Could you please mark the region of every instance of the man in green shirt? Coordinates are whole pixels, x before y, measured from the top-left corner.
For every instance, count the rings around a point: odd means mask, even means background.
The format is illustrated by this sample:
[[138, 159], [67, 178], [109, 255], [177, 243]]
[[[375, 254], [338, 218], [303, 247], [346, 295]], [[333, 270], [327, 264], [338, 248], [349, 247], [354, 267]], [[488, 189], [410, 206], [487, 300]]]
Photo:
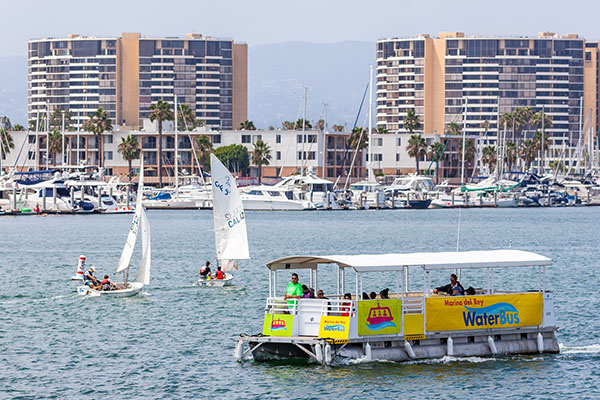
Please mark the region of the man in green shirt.
[[293, 308], [297, 300], [292, 299], [298, 299], [302, 297], [302, 286], [298, 282], [299, 279], [297, 274], [293, 273], [291, 277], [291, 282], [287, 285], [286, 292], [283, 299], [287, 300], [288, 308]]

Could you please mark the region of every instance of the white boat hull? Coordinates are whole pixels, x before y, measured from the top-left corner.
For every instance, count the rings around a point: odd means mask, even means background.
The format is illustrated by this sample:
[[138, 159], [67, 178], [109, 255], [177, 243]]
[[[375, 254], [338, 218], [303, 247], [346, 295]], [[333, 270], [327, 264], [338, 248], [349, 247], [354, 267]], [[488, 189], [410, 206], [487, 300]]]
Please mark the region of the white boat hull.
[[254, 199], [242, 198], [244, 210], [263, 211], [280, 211], [309, 210], [315, 208], [308, 201], [292, 200], [282, 200], [260, 199]]
[[[144, 286], [143, 283], [137, 282], [132, 282], [127, 285], [128, 287], [120, 290], [106, 291], [101, 291], [93, 289], [85, 285], [77, 287], [77, 291], [78, 295], [83, 295], [91, 297], [113, 297], [117, 298], [130, 297], [137, 295], [141, 291]], [[121, 287], [123, 285], [116, 284]]]
[[229, 274], [226, 274], [224, 279], [198, 279], [194, 285], [196, 286], [209, 287], [219, 287], [230, 286], [232, 283], [233, 279], [233, 275]]

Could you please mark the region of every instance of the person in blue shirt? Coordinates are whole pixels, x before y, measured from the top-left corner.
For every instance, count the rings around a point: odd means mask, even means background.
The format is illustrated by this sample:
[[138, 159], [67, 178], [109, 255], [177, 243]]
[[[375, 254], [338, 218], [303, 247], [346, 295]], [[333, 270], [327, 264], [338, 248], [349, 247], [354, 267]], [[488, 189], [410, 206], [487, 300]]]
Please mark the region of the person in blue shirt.
[[99, 280], [94, 276], [95, 268], [94, 266], [90, 266], [90, 268], [85, 272], [83, 277], [84, 281], [84, 285], [86, 285], [93, 289], [100, 290], [101, 286], [101, 284]]

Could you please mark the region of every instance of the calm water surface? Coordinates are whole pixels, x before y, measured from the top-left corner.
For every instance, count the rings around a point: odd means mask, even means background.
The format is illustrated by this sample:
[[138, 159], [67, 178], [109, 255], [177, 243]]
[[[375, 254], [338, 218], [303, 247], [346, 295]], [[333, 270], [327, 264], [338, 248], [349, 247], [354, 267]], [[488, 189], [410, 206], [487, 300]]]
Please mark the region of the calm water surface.
[[[77, 296], [71, 280], [79, 254], [85, 254], [99, 274], [113, 273], [130, 223], [131, 215], [48, 216], [44, 217], [0, 217], [0, 398], [73, 398], [110, 396], [117, 398], [196, 398], [209, 396], [220, 398], [412, 398], [469, 397], [546, 398], [557, 395], [569, 398], [600, 398], [600, 284], [598, 243], [600, 208], [534, 209], [407, 210], [285, 213], [247, 212], [247, 219], [252, 260], [242, 262], [233, 287], [222, 289], [193, 287], [200, 265], [215, 258], [211, 211], [150, 211], [153, 258], [151, 283], [144, 295], [128, 299], [94, 299]], [[561, 329], [557, 335], [563, 349], [562, 354], [487, 358], [450, 358], [410, 363], [345, 363], [330, 367], [246, 362], [237, 364], [233, 359], [234, 337], [241, 333], [255, 334], [261, 332], [264, 304], [268, 289], [267, 261], [292, 254], [343, 254], [426, 251], [455, 251], [460, 213], [460, 250], [514, 248], [535, 251], [553, 258], [554, 266], [548, 269], [548, 285], [554, 290], [557, 321]], [[515, 270], [496, 276], [496, 286], [510, 289], [535, 288], [538, 280], [531, 270]], [[365, 289], [378, 291], [384, 287], [394, 287], [393, 278], [376, 274], [365, 280]], [[463, 285], [484, 286], [482, 275], [463, 273]], [[319, 281], [326, 293], [334, 291], [334, 272], [329, 276], [319, 274]], [[284, 272], [279, 277], [281, 293], [289, 277]], [[432, 282], [446, 283], [444, 274], [432, 276]], [[353, 287], [354, 277], [349, 274], [347, 286]], [[140, 257], [134, 254], [134, 267]], [[309, 276], [299, 275], [304, 283]]]

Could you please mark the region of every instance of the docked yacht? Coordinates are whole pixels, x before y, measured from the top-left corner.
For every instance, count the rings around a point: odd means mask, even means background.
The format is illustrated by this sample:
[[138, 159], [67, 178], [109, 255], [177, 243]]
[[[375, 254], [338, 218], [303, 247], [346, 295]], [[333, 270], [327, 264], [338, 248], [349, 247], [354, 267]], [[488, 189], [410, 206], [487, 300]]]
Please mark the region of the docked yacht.
[[436, 188], [431, 177], [415, 175], [406, 175], [408, 176], [399, 177], [394, 180], [391, 185], [386, 187], [386, 191], [387, 203], [390, 208], [400, 208], [405, 207], [412, 208], [425, 209], [430, 206], [432, 198], [437, 196]]
[[352, 193], [352, 202], [355, 207], [360, 209], [377, 208], [376, 209], [385, 208], [386, 204], [385, 199], [386, 195], [384, 186], [376, 182], [372, 182], [367, 180], [368, 181], [359, 181], [349, 186]]
[[[334, 189], [334, 183], [328, 180], [318, 177], [310, 167], [306, 175], [291, 175], [274, 185], [273, 189], [278, 191], [282, 190], [291, 192], [292, 199], [297, 200], [308, 200], [315, 208], [319, 209], [336, 208]], [[289, 193], [286, 197], [290, 198]]]
[[293, 190], [269, 185], [259, 185], [250, 187], [240, 188], [240, 196], [245, 210], [276, 211], [311, 210], [316, 209], [311, 202], [307, 200], [294, 199], [294, 195]]

